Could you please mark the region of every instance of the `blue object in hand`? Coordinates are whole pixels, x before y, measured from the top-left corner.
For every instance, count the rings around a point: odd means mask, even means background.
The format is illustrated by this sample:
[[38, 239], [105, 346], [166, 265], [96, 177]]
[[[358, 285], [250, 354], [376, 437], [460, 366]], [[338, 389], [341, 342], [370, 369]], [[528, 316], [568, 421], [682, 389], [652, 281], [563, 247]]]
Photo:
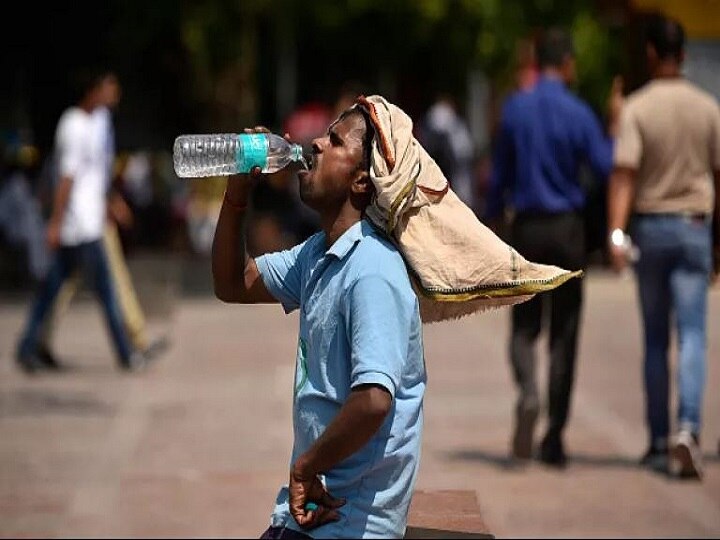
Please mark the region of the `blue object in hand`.
[[306, 502], [305, 509], [307, 511], [315, 511], [318, 509], [318, 505], [312, 502], [308, 502], [307, 504]]

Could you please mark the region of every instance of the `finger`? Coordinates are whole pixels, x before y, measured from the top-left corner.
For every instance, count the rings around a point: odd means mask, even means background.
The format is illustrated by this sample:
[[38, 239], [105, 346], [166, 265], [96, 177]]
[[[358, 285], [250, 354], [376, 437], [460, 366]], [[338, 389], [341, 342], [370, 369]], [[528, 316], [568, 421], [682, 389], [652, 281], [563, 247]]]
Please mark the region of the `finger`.
[[260, 178], [262, 175], [262, 169], [258, 166], [252, 168], [250, 172], [250, 176], [256, 179]]
[[337, 510], [326, 508], [322, 506], [318, 508], [316, 519], [312, 526], [319, 526], [331, 522], [336, 521], [340, 519], [340, 515]]
[[256, 126], [253, 130], [257, 133], [270, 133], [270, 130], [267, 128], [263, 126]]
[[292, 516], [295, 520], [300, 526], [304, 526], [310, 522], [309, 513], [306, 505], [300, 504], [296, 501], [290, 501], [289, 509]]
[[311, 510], [313, 511], [292, 512], [293, 517], [300, 527], [305, 528], [310, 528], [314, 526], [314, 523], [317, 518], [318, 510]]
[[336, 510], [330, 509], [323, 506], [318, 506], [316, 510], [308, 511], [304, 515], [294, 516], [298, 525], [305, 529], [309, 529], [321, 526], [323, 524], [339, 520], [341, 516]]
[[331, 495], [326, 490], [322, 495], [320, 503], [325, 506], [332, 509], [341, 507], [347, 503], [346, 499], [342, 498], [336, 498]]

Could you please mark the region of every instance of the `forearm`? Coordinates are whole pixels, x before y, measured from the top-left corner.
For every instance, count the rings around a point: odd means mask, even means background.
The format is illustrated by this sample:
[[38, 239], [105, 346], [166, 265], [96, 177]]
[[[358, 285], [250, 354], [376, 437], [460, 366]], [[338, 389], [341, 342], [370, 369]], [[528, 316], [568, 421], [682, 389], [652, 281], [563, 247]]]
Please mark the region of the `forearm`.
[[54, 192], [53, 207], [50, 219], [51, 223], [57, 225], [61, 223], [67, 207], [73, 180], [68, 176], [61, 177], [58, 185]]
[[391, 407], [392, 399], [387, 391], [378, 387], [369, 386], [353, 391], [341, 410], [322, 435], [305, 454], [299, 457], [294, 466], [304, 476], [320, 474], [329, 470], [364, 447], [381, 427]]
[[720, 274], [720, 171], [715, 171], [714, 174], [715, 196], [715, 201], [712, 225], [712, 242], [713, 264], [713, 270], [716, 274]]
[[227, 185], [227, 189], [220, 213], [213, 241], [212, 254], [212, 270], [215, 293], [218, 298], [227, 301], [242, 301], [246, 291], [244, 275], [249, 259], [247, 254], [244, 227], [250, 188], [248, 180], [235, 177], [229, 177]]
[[716, 249], [720, 249], [720, 171], [714, 171], [715, 201], [713, 219], [713, 244]]
[[635, 187], [634, 172], [628, 169], [617, 169], [611, 174], [608, 190], [608, 228], [610, 231], [617, 229], [626, 230], [634, 199], [635, 193]]

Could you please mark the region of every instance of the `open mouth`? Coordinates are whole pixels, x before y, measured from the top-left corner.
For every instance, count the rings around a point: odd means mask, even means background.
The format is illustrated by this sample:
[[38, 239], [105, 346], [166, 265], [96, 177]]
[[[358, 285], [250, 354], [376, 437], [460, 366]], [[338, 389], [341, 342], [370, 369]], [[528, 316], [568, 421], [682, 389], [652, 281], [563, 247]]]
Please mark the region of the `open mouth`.
[[300, 178], [304, 178], [310, 175], [315, 166], [314, 158], [314, 154], [303, 154], [302, 164], [303, 164], [302, 170], [298, 171], [298, 175]]

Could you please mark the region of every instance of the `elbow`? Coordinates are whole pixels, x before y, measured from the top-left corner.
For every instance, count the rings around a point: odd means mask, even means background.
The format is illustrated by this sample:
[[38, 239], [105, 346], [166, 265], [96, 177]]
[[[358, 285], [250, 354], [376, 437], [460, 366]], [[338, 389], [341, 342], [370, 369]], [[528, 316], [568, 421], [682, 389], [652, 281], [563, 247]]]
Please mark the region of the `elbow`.
[[241, 300], [238, 299], [238, 295], [234, 292], [232, 288], [221, 282], [214, 280], [213, 287], [214, 285], [214, 293], [217, 299], [225, 303], [239, 303]]
[[385, 388], [377, 387], [371, 387], [368, 392], [367, 411], [369, 416], [375, 419], [378, 423], [382, 423], [392, 409], [392, 396]]
[[215, 296], [216, 298], [224, 303], [232, 303], [229, 296], [222, 292], [215, 289]]
[[216, 298], [225, 303], [238, 303], [242, 301], [239, 293], [240, 289], [240, 285], [233, 279], [231, 274], [226, 271], [223, 271], [223, 267], [216, 267], [214, 264], [212, 270], [213, 286], [213, 290]]
[[231, 297], [226, 290], [216, 284], [214, 286], [214, 293], [216, 298], [221, 301], [225, 303], [231, 303]]

